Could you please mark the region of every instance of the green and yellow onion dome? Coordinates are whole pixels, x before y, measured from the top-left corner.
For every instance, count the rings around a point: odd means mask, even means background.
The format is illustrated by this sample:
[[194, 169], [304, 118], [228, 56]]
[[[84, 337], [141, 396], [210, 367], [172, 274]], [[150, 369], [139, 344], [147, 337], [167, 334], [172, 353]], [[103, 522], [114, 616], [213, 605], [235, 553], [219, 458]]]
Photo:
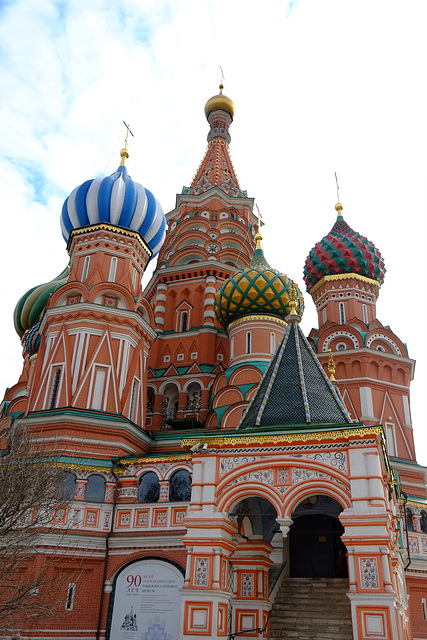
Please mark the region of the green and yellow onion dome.
[[70, 271], [69, 265], [58, 276], [51, 281], [32, 288], [19, 299], [14, 311], [14, 323], [15, 329], [29, 353], [31, 355], [37, 351], [39, 342], [35, 339], [37, 331], [35, 325], [37, 325], [41, 319], [45, 310], [49, 297], [67, 281]]
[[304, 301], [303, 296], [298, 287], [287, 276], [270, 267], [264, 256], [261, 246], [261, 234], [256, 234], [257, 246], [252, 260], [247, 268], [234, 274], [227, 280], [223, 284], [215, 296], [215, 309], [216, 317], [223, 327], [227, 327], [234, 321], [245, 316], [262, 314], [275, 317], [284, 318], [291, 312], [291, 286], [294, 284], [296, 291], [296, 313], [302, 316], [304, 308]]

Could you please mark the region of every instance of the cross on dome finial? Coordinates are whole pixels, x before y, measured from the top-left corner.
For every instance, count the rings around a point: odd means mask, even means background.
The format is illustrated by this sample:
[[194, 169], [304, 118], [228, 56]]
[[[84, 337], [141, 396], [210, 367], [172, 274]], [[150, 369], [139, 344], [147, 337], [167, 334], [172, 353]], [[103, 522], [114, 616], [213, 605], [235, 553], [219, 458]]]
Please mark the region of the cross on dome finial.
[[343, 208], [342, 204], [340, 203], [339, 192], [339, 186], [338, 181], [337, 174], [335, 171], [335, 176], [337, 191], [337, 204], [335, 205], [335, 209], [337, 212], [337, 216], [342, 216], [342, 212]]
[[134, 138], [134, 135], [130, 128], [130, 125], [128, 124], [123, 120], [123, 124], [125, 125], [127, 132], [126, 130], [126, 135], [125, 139], [124, 148], [121, 149], [120, 154], [120, 155], [122, 159], [120, 165], [121, 166], [125, 166], [125, 162], [128, 157], [129, 159], [129, 153], [127, 149], [128, 139], [129, 132]]
[[261, 215], [260, 210], [258, 204], [256, 204], [256, 206], [258, 213], [258, 228], [257, 232], [255, 236], [256, 244], [256, 249], [262, 249], [261, 241], [263, 240], [262, 236], [260, 232], [261, 224]]

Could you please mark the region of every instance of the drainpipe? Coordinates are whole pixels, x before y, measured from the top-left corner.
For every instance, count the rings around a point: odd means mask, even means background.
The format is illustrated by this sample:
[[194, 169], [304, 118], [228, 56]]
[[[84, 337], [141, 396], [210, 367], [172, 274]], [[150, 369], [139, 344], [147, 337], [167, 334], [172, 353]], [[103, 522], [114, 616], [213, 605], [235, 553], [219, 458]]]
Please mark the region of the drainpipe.
[[117, 500], [118, 482], [118, 478], [114, 470], [114, 466], [124, 466], [119, 463], [118, 458], [112, 458], [112, 467], [111, 472], [115, 479], [115, 485], [113, 505], [112, 516], [110, 524], [110, 527], [105, 540], [105, 551], [103, 573], [101, 589], [101, 594], [97, 625], [96, 640], [100, 640], [100, 631], [102, 612], [104, 600], [104, 588], [106, 576], [109, 553], [109, 541], [113, 532]]
[[404, 518], [405, 528], [406, 538], [407, 548], [408, 560], [407, 564], [404, 568], [404, 571], [406, 571], [410, 565], [412, 560], [411, 561], [409, 542], [408, 530], [407, 526], [406, 513], [406, 505], [408, 500], [408, 496], [405, 492], [401, 492], [404, 497]]

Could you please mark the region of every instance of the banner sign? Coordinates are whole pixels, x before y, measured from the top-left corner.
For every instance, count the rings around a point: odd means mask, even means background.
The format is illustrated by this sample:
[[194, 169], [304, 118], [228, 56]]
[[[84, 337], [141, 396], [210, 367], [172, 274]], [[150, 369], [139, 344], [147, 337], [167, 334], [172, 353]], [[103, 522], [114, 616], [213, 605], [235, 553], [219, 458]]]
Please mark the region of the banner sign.
[[183, 585], [183, 574], [174, 566], [164, 561], [151, 559], [138, 561], [128, 566], [117, 576], [113, 612], [109, 636], [111, 640], [179, 640], [180, 632], [181, 589]]

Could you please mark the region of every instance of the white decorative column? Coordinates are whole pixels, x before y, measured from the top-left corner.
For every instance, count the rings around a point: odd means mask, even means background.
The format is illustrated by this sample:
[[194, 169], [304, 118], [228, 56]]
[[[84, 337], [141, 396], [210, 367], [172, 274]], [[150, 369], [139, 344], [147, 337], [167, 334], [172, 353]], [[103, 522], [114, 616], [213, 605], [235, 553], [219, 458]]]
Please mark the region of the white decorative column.
[[205, 278], [206, 284], [205, 290], [204, 311], [204, 326], [214, 326], [214, 319], [215, 317], [214, 306], [216, 290], [215, 285], [217, 279], [213, 276], [209, 276]]
[[154, 311], [156, 330], [158, 332], [162, 332], [164, 327], [165, 305], [166, 301], [166, 297], [167, 285], [163, 283], [158, 283], [157, 288]]

